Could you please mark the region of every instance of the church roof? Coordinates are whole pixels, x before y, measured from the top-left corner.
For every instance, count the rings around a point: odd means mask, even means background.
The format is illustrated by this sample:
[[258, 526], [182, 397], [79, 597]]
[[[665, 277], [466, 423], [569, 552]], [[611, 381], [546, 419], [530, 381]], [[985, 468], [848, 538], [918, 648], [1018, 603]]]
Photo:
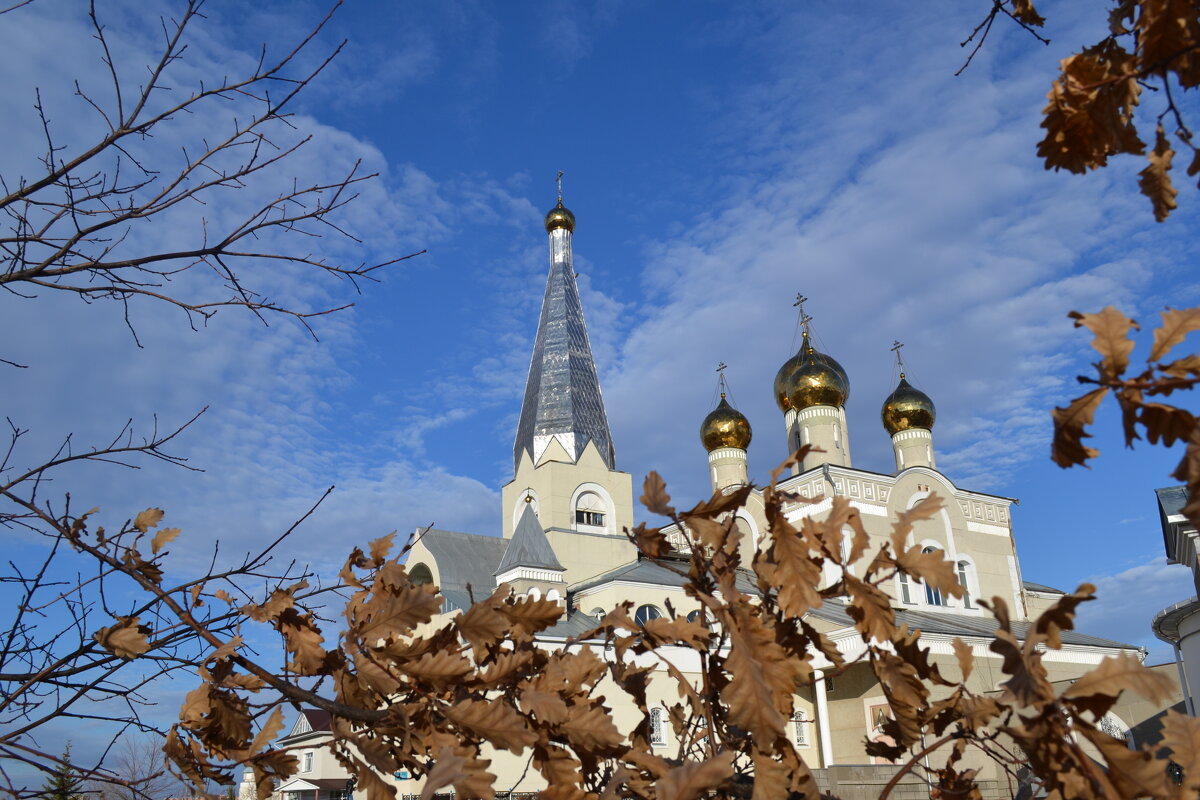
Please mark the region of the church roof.
[[1023, 581], [1022, 584], [1024, 589], [1035, 592], [1053, 594], [1064, 594], [1066, 593], [1062, 590], [1029, 581]]
[[526, 503], [509, 544], [493, 575], [498, 575], [516, 567], [528, 567], [557, 570], [565, 569], [558, 560], [530, 503]]
[[503, 557], [509, 541], [499, 537], [432, 529], [422, 536], [421, 542], [430, 552], [436, 560], [442, 592], [448, 596], [450, 591], [464, 592], [469, 584], [477, 597], [487, 596], [495, 587], [494, 572]]
[[[918, 628], [924, 633], [991, 638], [998, 627], [996, 620], [991, 617], [980, 617], [949, 613], [929, 612], [899, 608], [896, 612], [897, 626], [906, 624], [911, 629]], [[1081, 633], [1077, 631], [1061, 631], [1062, 644], [1138, 650], [1135, 645]], [[844, 603], [829, 601], [811, 612], [814, 616], [839, 625], [852, 626], [853, 621], [846, 611]], [[1014, 620], [1011, 624], [1014, 635], [1023, 641], [1028, 630], [1032, 627], [1032, 623]]]
[[[676, 588], [682, 588], [687, 582], [685, 566], [685, 575], [681, 575], [651, 560], [640, 560], [627, 564], [596, 576], [572, 588], [572, 592], [583, 591], [597, 586], [616, 581], [636, 582]], [[737, 581], [737, 586], [743, 592], [757, 596], [759, 593], [752, 577], [747, 572], [740, 572]]]
[[568, 240], [565, 245], [554, 245], [514, 448], [514, 469], [519, 464], [521, 453], [527, 450], [535, 463], [550, 436], [556, 436], [576, 461], [589, 441], [594, 442], [601, 457], [610, 469], [614, 468], [614, 449], [580, 301]]

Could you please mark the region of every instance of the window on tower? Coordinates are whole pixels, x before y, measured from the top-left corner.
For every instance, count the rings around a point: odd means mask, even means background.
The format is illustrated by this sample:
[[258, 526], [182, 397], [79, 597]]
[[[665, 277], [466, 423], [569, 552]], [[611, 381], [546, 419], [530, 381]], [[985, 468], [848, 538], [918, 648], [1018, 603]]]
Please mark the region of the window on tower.
[[575, 520], [576, 525], [601, 528], [605, 527], [605, 514], [606, 506], [602, 498], [594, 492], [582, 492], [576, 501]]
[[[945, 600], [940, 590], [927, 583], [925, 588], [926, 590], [926, 600], [929, 605], [938, 606], [945, 606]], [[922, 553], [935, 553], [940, 551], [937, 547], [928, 546], [922, 549]]]
[[635, 622], [640, 625], [644, 625], [651, 620], [659, 618], [663, 615], [658, 608], [649, 604], [639, 606], [635, 613]]

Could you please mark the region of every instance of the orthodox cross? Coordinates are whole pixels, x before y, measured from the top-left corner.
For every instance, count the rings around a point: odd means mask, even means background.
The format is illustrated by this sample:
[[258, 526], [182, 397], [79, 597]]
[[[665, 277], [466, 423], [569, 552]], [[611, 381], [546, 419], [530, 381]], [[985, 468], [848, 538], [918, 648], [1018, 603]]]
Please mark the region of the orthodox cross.
[[900, 370], [900, 378], [905, 379], [904, 363], [901, 354], [901, 350], [904, 344], [898, 340], [894, 340], [891, 351], [895, 353], [896, 363]]
[[727, 369], [727, 365], [722, 361], [720, 361], [716, 370], [719, 376], [719, 387], [721, 395], [721, 398], [725, 398], [727, 387], [724, 371]]
[[558, 199], [560, 205], [562, 201], [562, 179], [564, 174], [565, 174], [563, 170], [557, 170], [556, 180]]
[[800, 324], [806, 328], [807, 328], [812, 320], [812, 317], [806, 314], [804, 310], [804, 304], [810, 299], [799, 293], [797, 293], [795, 302], [793, 303], [793, 307], [797, 307], [799, 311]]

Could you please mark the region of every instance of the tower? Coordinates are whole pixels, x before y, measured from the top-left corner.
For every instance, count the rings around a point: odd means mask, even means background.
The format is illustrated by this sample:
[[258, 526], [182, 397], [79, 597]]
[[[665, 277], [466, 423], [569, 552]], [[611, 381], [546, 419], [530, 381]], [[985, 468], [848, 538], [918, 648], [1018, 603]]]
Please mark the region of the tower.
[[577, 219], [563, 204], [560, 184], [557, 205], [545, 216], [545, 227], [549, 240], [550, 264], [514, 446], [514, 478], [502, 490], [504, 538], [512, 538], [529, 510], [565, 566], [567, 582], [591, 575], [595, 563], [607, 563], [614, 558], [635, 558], [622, 529], [633, 526], [632, 485], [629, 474], [616, 470], [614, 447], [591, 349], [572, 261], [572, 243]]
[[908, 383], [899, 350], [902, 345], [897, 341], [894, 346], [900, 371], [900, 380], [895, 390], [885, 399], [881, 411], [882, 423], [892, 437], [897, 473], [917, 465], [936, 469], [932, 441], [932, 429], [936, 416], [936, 411], [932, 400], [923, 392]]
[[745, 485], [748, 481], [747, 449], [752, 437], [751, 427], [747, 418], [726, 400], [727, 386], [724, 374], [725, 366], [723, 362], [718, 369], [719, 374], [720, 400], [716, 408], [706, 416], [700, 427], [700, 439], [707, 452], [711, 484], [714, 492]]
[[844, 406], [849, 394], [849, 381], [845, 371], [835, 359], [815, 349], [812, 343], [811, 318], [803, 313], [803, 296], [797, 299], [803, 332], [801, 345], [797, 353], [780, 367], [774, 382], [775, 399], [785, 418], [789, 450], [793, 452], [807, 444], [822, 452], [810, 452], [793, 472], [805, 471], [824, 464], [851, 467], [847, 424]]

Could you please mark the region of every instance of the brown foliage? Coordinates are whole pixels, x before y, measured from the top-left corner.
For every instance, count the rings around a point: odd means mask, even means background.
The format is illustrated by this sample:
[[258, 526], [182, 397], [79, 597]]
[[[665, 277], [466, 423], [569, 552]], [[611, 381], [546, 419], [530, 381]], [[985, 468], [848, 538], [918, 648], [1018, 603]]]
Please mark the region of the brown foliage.
[[1172, 477], [1186, 483], [1188, 500], [1183, 512], [1193, 525], [1200, 526], [1200, 425], [1192, 412], [1161, 400], [1178, 391], [1192, 390], [1200, 381], [1200, 357], [1194, 354], [1167, 360], [1175, 348], [1200, 327], [1200, 308], [1162, 310], [1160, 325], [1154, 329], [1152, 346], [1140, 373], [1129, 374], [1135, 343], [1131, 334], [1140, 328], [1136, 322], [1111, 306], [1095, 314], [1070, 313], [1077, 327], [1086, 327], [1094, 333], [1092, 345], [1101, 358], [1095, 364], [1096, 376], [1079, 376], [1080, 383], [1097, 387], [1053, 411], [1054, 435], [1050, 457], [1063, 468], [1085, 463], [1099, 454], [1098, 450], [1083, 445], [1097, 409], [1110, 393], [1115, 396], [1121, 412], [1125, 444], [1130, 447], [1143, 436], [1150, 444], [1170, 446], [1177, 442], [1186, 442], [1184, 454]]
[[[975, 661], [968, 645], [955, 641], [959, 679], [942, 675], [916, 632], [900, 625], [883, 586], [899, 572], [940, 586], [948, 593], [961, 591], [943, 562], [906, 545], [913, 523], [936, 513], [941, 501], [929, 498], [899, 518], [892, 536], [874, 547], [865, 534], [843, 556], [842, 530], [859, 531], [845, 498], [835, 498], [826, 516], [806, 516], [798, 527], [787, 520], [783, 508], [798, 501], [772, 484], [762, 492], [772, 530], [751, 565], [744, 567], [729, 516], [748, 495], [731, 504], [715, 498], [682, 513], [672, 509], [662, 479], [647, 480], [646, 499], [687, 535], [687, 546], [655, 557], [663, 567], [688, 575], [685, 591], [703, 607], [710, 625], [671, 615], [639, 626], [622, 605], [566, 646], [551, 650], [537, 642], [537, 634], [562, 618], [558, 603], [514, 595], [505, 585], [460, 613], [440, 614], [436, 589], [412, 585], [389, 542], [349, 558], [343, 576], [352, 587], [335, 647], [301, 666], [334, 690], [331, 695], [314, 694], [296, 678], [298, 656], [285, 635], [287, 670], [250, 659], [230, 640], [213, 653], [169, 743], [168, 754], [180, 773], [194, 780], [230, 781], [241, 763], [253, 766], [265, 790], [271, 777], [285, 778], [298, 768], [294, 758], [272, 746], [284, 703], [305, 703], [331, 711], [333, 736], [328, 744], [370, 797], [392, 798], [395, 788], [377, 775], [403, 768], [424, 779], [425, 797], [451, 786], [465, 797], [491, 798], [498, 790], [486, 748], [519, 754], [546, 780], [545, 798], [773, 798], [817, 791], [810, 769], [786, 733], [796, 694], [817, 679], [816, 669], [843, 669], [837, 648], [795, 611], [833, 603], [845, 606], [866, 648], [863, 656], [887, 698], [891, 714], [868, 752], [897, 760], [903, 773], [918, 769], [946, 795], [977, 797], [976, 773], [959, 765], [968, 747], [990, 755], [1006, 770], [1028, 762], [1050, 795], [1097, 798], [1173, 796], [1161, 760], [1111, 739], [1093, 724], [1125, 690], [1161, 700], [1164, 681], [1131, 657], [1113, 658], [1057, 694], [1042, 662], [1045, 652], [1059, 647], [1079, 604], [1091, 599], [1091, 586], [1081, 586], [1025, 628], [1016, 628], [1002, 599], [987, 602], [998, 626], [990, 648], [1002, 658], [1002, 691], [980, 693], [966, 685]], [[267, 602], [241, 608], [242, 624], [280, 627], [288, 617], [302, 617], [307, 637], [326, 640], [319, 621], [283, 598], [301, 593], [300, 583], [278, 587]], [[670, 756], [650, 746], [649, 681], [673, 682], [681, 702], [665, 708], [679, 748]], [[1191, 765], [1198, 759], [1200, 735], [1190, 721], [1169, 720], [1165, 744]], [[698, 653], [702, 674], [685, 675], [672, 662], [672, 647]], [[640, 720], [631, 731], [618, 729], [610, 712], [616, 706], [640, 709]], [[634, 664], [633, 656], [656, 655], [658, 667]], [[645, 530], [629, 532], [630, 541], [642, 542]], [[129, 561], [114, 558], [123, 570], [137, 571]]]
[[[1177, 191], [1170, 176], [1176, 145], [1191, 154], [1187, 175], [1194, 178], [1200, 171], [1200, 152], [1176, 92], [1190, 92], [1200, 84], [1200, 6], [1190, 0], [1109, 0], [1109, 32], [1102, 40], [1062, 59], [1058, 78], [1052, 83], [1043, 112], [1044, 137], [1036, 148], [1047, 169], [1082, 173], [1107, 166], [1110, 155], [1146, 155], [1149, 164], [1140, 172], [1138, 187], [1151, 202], [1156, 219], [1163, 222], [1176, 206]], [[1030, 0], [995, 0], [984, 19], [962, 44], [973, 44], [967, 65], [980, 49], [997, 16], [1007, 16], [1044, 44], [1051, 44], [1035, 30], [1047, 23]], [[1153, 115], [1155, 126], [1154, 147], [1147, 153], [1144, 137], [1139, 132], [1135, 111], [1146, 87], [1154, 93], [1160, 106]]]

